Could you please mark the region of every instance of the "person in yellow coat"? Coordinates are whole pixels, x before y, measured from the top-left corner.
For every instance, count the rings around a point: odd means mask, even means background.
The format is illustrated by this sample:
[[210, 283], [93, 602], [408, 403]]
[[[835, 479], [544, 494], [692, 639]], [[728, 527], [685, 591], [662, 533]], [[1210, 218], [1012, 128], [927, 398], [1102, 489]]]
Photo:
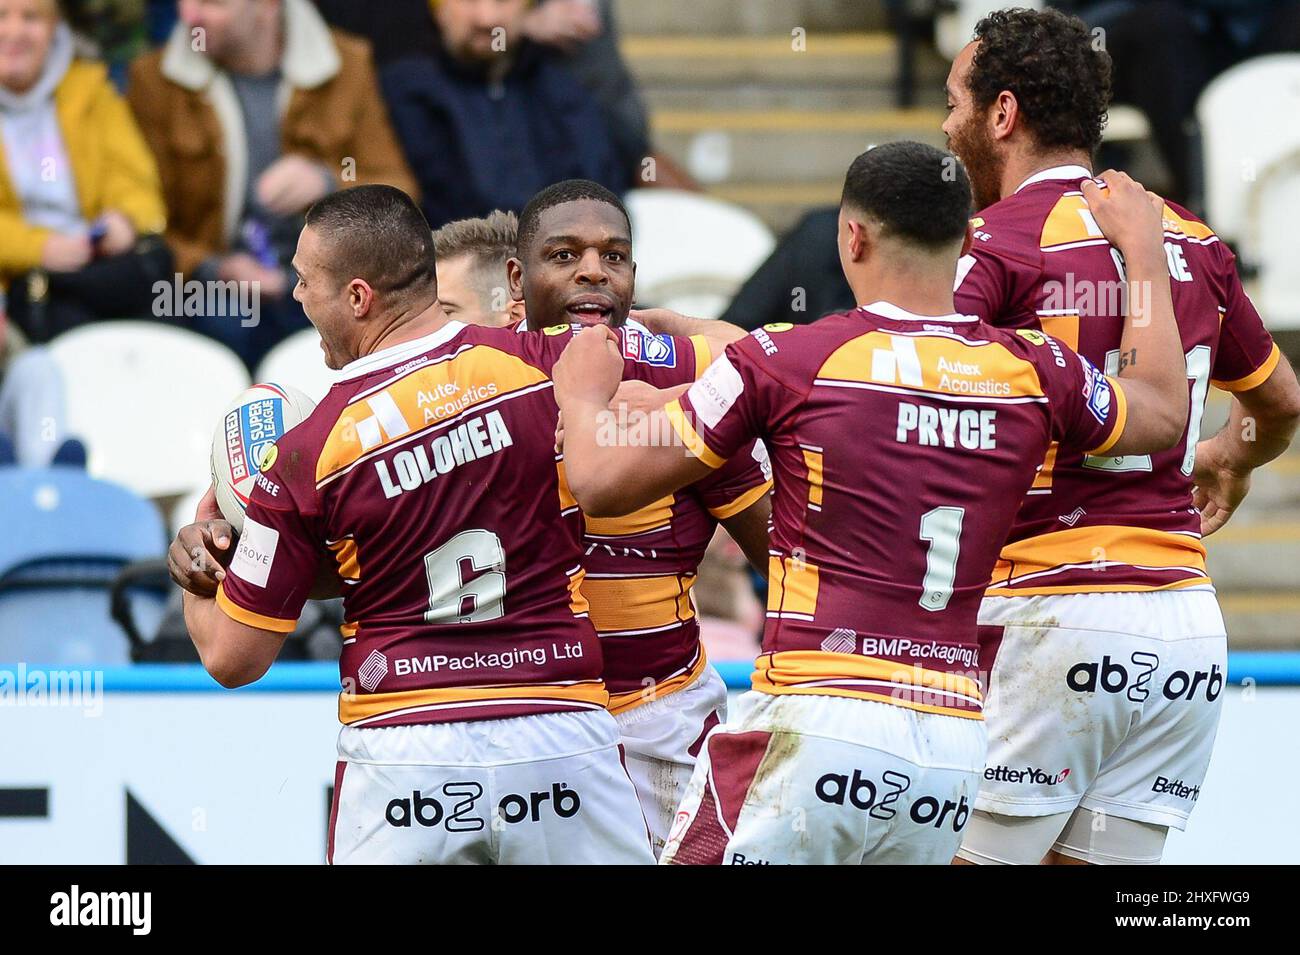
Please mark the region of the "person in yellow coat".
[[154, 279], [169, 277], [170, 257], [157, 235], [165, 231], [166, 217], [156, 164], [125, 102], [113, 88], [104, 65], [75, 57], [71, 31], [61, 19], [56, 0], [0, 0], [0, 284], [8, 288], [8, 313], [30, 338], [45, 338], [74, 325], [102, 317], [138, 317], [149, 312]]

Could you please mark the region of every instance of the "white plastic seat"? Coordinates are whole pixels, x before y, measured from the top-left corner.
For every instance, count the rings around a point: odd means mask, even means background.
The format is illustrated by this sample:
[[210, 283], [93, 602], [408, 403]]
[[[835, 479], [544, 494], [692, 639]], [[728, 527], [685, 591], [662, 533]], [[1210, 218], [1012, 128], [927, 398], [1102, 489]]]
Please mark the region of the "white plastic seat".
[[775, 238], [765, 224], [746, 209], [712, 197], [674, 189], [633, 190], [625, 200], [632, 222], [637, 274], [637, 302], [674, 307], [698, 317], [717, 318], [741, 284], [756, 270], [775, 248]]
[[957, 9], [941, 13], [935, 17], [935, 40], [938, 51], [948, 60], [953, 60], [964, 46], [972, 40], [975, 27], [979, 20], [990, 13], [1008, 6], [1015, 6], [1040, 10], [1044, 5], [1044, 0], [1020, 0], [1013, 4], [1000, 0], [958, 0]]
[[1151, 134], [1150, 123], [1145, 113], [1137, 107], [1124, 104], [1114, 104], [1109, 107], [1107, 124], [1103, 132], [1103, 142], [1128, 142], [1148, 139]]
[[309, 328], [295, 333], [281, 342], [268, 352], [256, 370], [256, 381], [296, 387], [318, 403], [338, 378], [338, 373], [328, 368], [325, 363], [319, 335], [315, 330]]
[[142, 496], [154, 498], [187, 492], [210, 473], [210, 442], [228, 403], [250, 384], [245, 367], [229, 349], [196, 333], [155, 323], [139, 321], [109, 321], [80, 327], [56, 338], [49, 347], [65, 379], [69, 433], [86, 441], [89, 453], [88, 471], [94, 476], [121, 483]]
[[1290, 53], [1257, 57], [1239, 64], [1216, 77], [1200, 96], [1196, 111], [1202, 135], [1208, 222], [1220, 237], [1231, 240], [1244, 238], [1248, 234], [1252, 192], [1269, 177], [1271, 168], [1300, 152], [1300, 54]]
[[1296, 263], [1294, 228], [1300, 217], [1300, 151], [1273, 165], [1257, 183], [1248, 212], [1248, 229], [1241, 246], [1259, 269], [1259, 282], [1253, 298], [1256, 306], [1270, 330], [1300, 329], [1300, 269]]

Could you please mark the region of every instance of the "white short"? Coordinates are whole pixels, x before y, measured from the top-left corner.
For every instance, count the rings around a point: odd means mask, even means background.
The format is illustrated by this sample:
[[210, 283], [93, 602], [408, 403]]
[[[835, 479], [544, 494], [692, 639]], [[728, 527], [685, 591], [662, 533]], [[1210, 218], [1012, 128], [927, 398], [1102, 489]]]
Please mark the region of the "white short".
[[649, 829], [656, 858], [661, 853], [674, 817], [685, 793], [707, 732], [726, 718], [727, 690], [725, 683], [712, 666], [707, 666], [699, 678], [679, 691], [616, 715], [627, 772], [633, 782]]
[[339, 864], [653, 864], [647, 830], [630, 781], [621, 763], [615, 721], [606, 711], [557, 713], [490, 720], [375, 728], [342, 728], [326, 861]]
[[982, 721], [921, 712], [886, 703], [830, 696], [765, 694], [752, 691], [740, 696], [734, 721], [715, 728], [707, 738], [660, 863], [673, 864], [949, 864], [971, 814], [985, 751], [985, 728]]
[[1197, 590], [985, 598], [980, 610], [980, 625], [1004, 628], [993, 666], [985, 712], [989, 731], [989, 754], [976, 806], [982, 811], [1013, 816], [1069, 814], [1079, 807], [1130, 820], [1183, 829], [1203, 783], [1216, 734], [1226, 676], [1226, 635], [1214, 592]]

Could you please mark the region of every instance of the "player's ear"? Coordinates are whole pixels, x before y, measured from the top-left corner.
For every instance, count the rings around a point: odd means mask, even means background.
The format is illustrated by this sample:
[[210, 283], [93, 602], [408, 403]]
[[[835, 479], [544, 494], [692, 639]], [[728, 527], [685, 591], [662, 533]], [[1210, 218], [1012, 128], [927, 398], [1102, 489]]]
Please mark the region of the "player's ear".
[[516, 302], [522, 303], [524, 299], [522, 284], [522, 261], [517, 257], [510, 257], [506, 264], [507, 281], [511, 299]]
[[1005, 90], [998, 94], [991, 108], [991, 138], [995, 140], [1006, 139], [1013, 134], [1018, 124], [1019, 116], [1019, 109], [1018, 102], [1014, 94]]
[[349, 282], [348, 289], [349, 304], [355, 318], [362, 318], [369, 312], [374, 296], [372, 288], [363, 279], [354, 279]]

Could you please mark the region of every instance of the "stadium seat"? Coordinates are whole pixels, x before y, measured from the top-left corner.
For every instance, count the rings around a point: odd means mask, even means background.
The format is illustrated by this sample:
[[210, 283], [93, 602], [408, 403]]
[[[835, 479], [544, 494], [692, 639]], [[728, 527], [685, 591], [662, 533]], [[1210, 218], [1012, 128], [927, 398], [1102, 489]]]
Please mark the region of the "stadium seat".
[[1102, 136], [1104, 142], [1128, 142], [1148, 139], [1151, 134], [1150, 123], [1145, 113], [1137, 107], [1123, 104], [1112, 104], [1108, 111], [1107, 123]]
[[1300, 328], [1300, 270], [1296, 264], [1294, 231], [1296, 222], [1300, 220], [1300, 150], [1287, 158], [1272, 165], [1256, 184], [1248, 217], [1250, 228], [1241, 246], [1259, 269], [1259, 281], [1253, 300], [1269, 328], [1275, 330]]
[[329, 369], [325, 364], [319, 336], [314, 329], [306, 329], [290, 336], [273, 348], [265, 357], [256, 370], [256, 381], [267, 382], [296, 387], [317, 403], [321, 400], [338, 377], [338, 373]]
[[667, 307], [696, 317], [715, 318], [720, 315], [738, 288], [770, 254], [776, 242], [768, 227], [747, 210], [711, 197], [674, 189], [634, 190], [625, 199], [632, 223], [637, 265], [637, 302]]
[[69, 432], [82, 436], [89, 448], [89, 473], [122, 484], [144, 497], [163, 497], [189, 491], [209, 473], [211, 440], [227, 404], [250, 383], [240, 359], [223, 346], [192, 332], [151, 322], [114, 320], [80, 327], [56, 338], [49, 346], [65, 377]]
[[[160, 515], [152, 504], [119, 486], [68, 468], [35, 469], [0, 468], [0, 496], [5, 502], [5, 527], [0, 539], [0, 661], [54, 666], [114, 665], [128, 663], [130, 646], [125, 634], [111, 618], [109, 592], [120, 570], [131, 561], [161, 556], [167, 544]], [[136, 618], [156, 624], [162, 615], [165, 595], [155, 590], [133, 590], [131, 598]]]
[[1274, 177], [1273, 169], [1300, 153], [1300, 54], [1290, 53], [1257, 57], [1238, 64], [1216, 77], [1200, 96], [1196, 111], [1203, 142], [1207, 217], [1218, 235], [1230, 241], [1246, 238], [1250, 232], [1252, 211], [1263, 208], [1259, 195], [1262, 185]]
[[1045, 5], [1043, 0], [1018, 0], [1014, 5], [1003, 0], [956, 0], [955, 9], [939, 13], [935, 19], [935, 43], [940, 54], [949, 61], [953, 60], [964, 46], [972, 40], [975, 27], [979, 20], [993, 11], [1009, 6], [1040, 9]]

